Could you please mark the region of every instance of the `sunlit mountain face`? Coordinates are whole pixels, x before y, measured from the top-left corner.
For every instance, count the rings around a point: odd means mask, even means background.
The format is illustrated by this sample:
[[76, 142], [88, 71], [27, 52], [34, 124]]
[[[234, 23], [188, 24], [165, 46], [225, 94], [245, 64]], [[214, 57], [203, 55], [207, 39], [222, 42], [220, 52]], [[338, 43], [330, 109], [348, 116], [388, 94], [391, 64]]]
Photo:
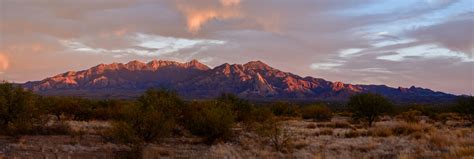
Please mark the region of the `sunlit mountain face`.
[[452, 102], [456, 96], [444, 93], [416, 87], [404, 88], [393, 88], [383, 85], [355, 85], [329, 81], [319, 78], [303, 77], [276, 69], [260, 61], [252, 61], [245, 64], [224, 64], [211, 68], [195, 60], [184, 63], [154, 60], [147, 63], [132, 61], [125, 64], [119, 63], [101, 64], [86, 70], [76, 72], [72, 71], [61, 74], [39, 81], [24, 83], [24, 87], [44, 95], [67, 95], [97, 98], [129, 98], [136, 97], [144, 91], [151, 88], [161, 88], [175, 90], [182, 96], [191, 99], [203, 99], [214, 98], [223, 93], [235, 94], [243, 98], [254, 100], [288, 100], [311, 101], [321, 100], [332, 101], [344, 101], [354, 94], [371, 92], [381, 94], [397, 102]]
[[[304, 76], [309, 76], [347, 83], [386, 85], [392, 87], [410, 87], [414, 85], [459, 95], [473, 94], [474, 42], [473, 0], [362, 0], [358, 1], [338, 0], [325, 1], [321, 0], [196, 0], [192, 1], [180, 0], [113, 0], [91, 1], [53, 0], [46, 1], [32, 0], [0, 0], [0, 79], [16, 83], [39, 80], [69, 70], [83, 70], [101, 63], [125, 63], [136, 60], [147, 61], [158, 59], [181, 62], [181, 63], [195, 59], [210, 67], [209, 70], [176, 66], [175, 70], [190, 71], [183, 75], [173, 71], [159, 73], [166, 74], [166, 80], [161, 77], [148, 78], [140, 88], [176, 78], [198, 80], [194, 73], [208, 72], [220, 68], [222, 63], [244, 63], [255, 60], [261, 60], [276, 68]], [[90, 85], [96, 87], [109, 86], [102, 81], [114, 82], [118, 85], [131, 80], [134, 70], [125, 64], [115, 64], [116, 73], [97, 76], [82, 72], [69, 73], [76, 79], [64, 79], [57, 77], [48, 84], [40, 85], [37, 89], [50, 88], [55, 83], [64, 83], [53, 87], [82, 87]], [[247, 72], [244, 66], [232, 66], [228, 69], [234, 69], [255, 79], [266, 79], [257, 84], [264, 92], [253, 92], [249, 90], [246, 94], [270, 96], [284, 92], [283, 84], [276, 82], [280, 75], [267, 76], [258, 72]], [[294, 81], [288, 78], [286, 83], [305, 86], [288, 86], [288, 90], [297, 90], [305, 93], [294, 96], [304, 96], [311, 95], [311, 86], [301, 81], [309, 82], [305, 78]], [[143, 75], [148, 77], [156, 69], [147, 63], [142, 65], [149, 71]], [[81, 76], [93, 78], [95, 81], [80, 78]], [[126, 84], [122, 87], [134, 87], [133, 84]], [[361, 89], [354, 86], [353, 90]]]

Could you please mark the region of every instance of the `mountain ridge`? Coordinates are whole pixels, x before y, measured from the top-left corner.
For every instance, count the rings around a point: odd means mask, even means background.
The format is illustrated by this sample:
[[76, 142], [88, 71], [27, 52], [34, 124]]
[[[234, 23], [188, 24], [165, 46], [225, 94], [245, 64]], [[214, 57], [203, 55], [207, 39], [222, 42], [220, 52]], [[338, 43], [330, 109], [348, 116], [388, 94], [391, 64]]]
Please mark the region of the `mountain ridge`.
[[82, 71], [70, 71], [38, 81], [26, 82], [22, 86], [40, 94], [49, 95], [61, 95], [84, 96], [92, 95], [96, 97], [112, 98], [117, 96], [128, 97], [135, 97], [141, 92], [149, 88], [165, 88], [175, 90], [182, 96], [189, 99], [212, 98], [222, 93], [232, 93], [244, 98], [252, 99], [303, 100], [346, 100], [352, 95], [359, 93], [379, 93], [395, 101], [408, 102], [426, 102], [449, 101], [455, 99], [455, 95], [412, 86], [408, 88], [399, 87], [394, 88], [383, 85], [371, 85], [349, 84], [338, 82], [333, 82], [308, 76], [304, 77], [274, 68], [258, 60], [248, 62], [244, 64], [230, 64], [226, 63], [212, 68], [195, 60], [183, 63], [163, 60], [153, 60], [146, 63], [135, 60], [125, 64], [121, 63], [101, 64]]

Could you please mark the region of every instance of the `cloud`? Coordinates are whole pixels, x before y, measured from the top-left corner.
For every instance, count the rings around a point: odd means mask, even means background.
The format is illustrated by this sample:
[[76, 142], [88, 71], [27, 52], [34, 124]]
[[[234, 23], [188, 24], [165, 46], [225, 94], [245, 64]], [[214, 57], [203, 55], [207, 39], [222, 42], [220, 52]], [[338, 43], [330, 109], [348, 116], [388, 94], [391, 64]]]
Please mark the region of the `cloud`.
[[213, 0], [195, 1], [188, 1], [180, 0], [176, 2], [177, 9], [181, 11], [185, 16], [186, 18], [188, 31], [192, 33], [196, 33], [200, 30], [203, 25], [212, 20], [216, 19], [223, 20], [235, 18], [239, 17], [241, 14], [239, 8], [240, 0], [221, 0], [218, 2]]
[[336, 67], [343, 65], [342, 63], [314, 63], [310, 65], [310, 68], [314, 70], [329, 70]]
[[470, 13], [460, 17], [455, 18], [438, 24], [427, 26], [421, 27], [411, 30], [406, 33], [409, 36], [417, 39], [425, 43], [430, 43], [438, 45], [449, 49], [453, 51], [466, 53], [467, 54], [474, 52], [474, 14]]
[[91, 46], [80, 42], [76, 40], [66, 40], [61, 43], [71, 51], [89, 53], [114, 54], [119, 54], [113, 57], [122, 57], [125, 55], [135, 55], [149, 57], [157, 57], [174, 53], [176, 53], [184, 49], [197, 48], [210, 45], [220, 45], [225, 43], [225, 41], [214, 40], [204, 39], [187, 39], [181, 38], [167, 37], [156, 35], [141, 34], [137, 34], [127, 37], [133, 39], [134, 43], [127, 47], [122, 49], [111, 49]]
[[[282, 70], [305, 76], [309, 75], [326, 79], [356, 83], [386, 83], [392, 85], [420, 84], [439, 90], [447, 90], [455, 92], [464, 92], [473, 91], [465, 87], [466, 73], [466, 65], [470, 63], [469, 54], [459, 55], [472, 52], [472, 24], [468, 21], [473, 18], [459, 15], [472, 10], [470, 0], [426, 0], [418, 1], [404, 0], [360, 0], [356, 1], [342, 0], [321, 1], [311, 0], [159, 0], [83, 0], [79, 1], [67, 0], [2, 0], [0, 51], [15, 65], [10, 65], [2, 77], [17, 82], [36, 80], [68, 70], [77, 70], [84, 69], [99, 63], [124, 62], [137, 59], [147, 61], [153, 58], [182, 61], [193, 59], [203, 59], [207, 64], [214, 66], [224, 63], [241, 63], [258, 59]], [[424, 77], [433, 77], [435, 71], [441, 76], [438, 83]], [[449, 88], [444, 82], [451, 81], [463, 83]], [[441, 64], [450, 65], [441, 71], [436, 71]], [[149, 38], [139, 38], [140, 33]], [[428, 85], [416, 80], [428, 81]], [[452, 72], [465, 71], [458, 74]]]
[[9, 67], [9, 61], [7, 57], [2, 53], [0, 53], [0, 71], [6, 71]]
[[227, 6], [232, 6], [239, 5], [240, 4], [240, 0], [220, 0], [220, 3], [224, 6], [229, 7]]
[[405, 57], [405, 59], [401, 61], [397, 61], [378, 59], [379, 54], [364, 54], [364, 55], [353, 57], [349, 60], [345, 61], [339, 61], [338, 66], [333, 66], [330, 70], [319, 69], [315, 70], [319, 76], [322, 76], [329, 80], [339, 80], [345, 82], [359, 84], [385, 84], [394, 87], [402, 86], [403, 87], [409, 87], [413, 85], [433, 89], [439, 91], [444, 91], [457, 94], [470, 94], [473, 89], [472, 81], [472, 77], [474, 77], [473, 70], [474, 61], [463, 61], [463, 58], [447, 56], [439, 58], [426, 58], [413, 56], [411, 57]]

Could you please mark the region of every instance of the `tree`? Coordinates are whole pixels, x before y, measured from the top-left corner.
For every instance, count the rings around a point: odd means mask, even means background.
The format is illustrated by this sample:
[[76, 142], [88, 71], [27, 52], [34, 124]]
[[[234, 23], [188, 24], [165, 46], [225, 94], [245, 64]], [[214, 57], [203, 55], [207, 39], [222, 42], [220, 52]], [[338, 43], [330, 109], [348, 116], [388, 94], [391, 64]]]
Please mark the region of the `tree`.
[[467, 97], [460, 97], [457, 101], [457, 103], [455, 107], [455, 111], [471, 120], [472, 121], [474, 121], [474, 96], [471, 96]]
[[349, 102], [348, 103], [349, 108], [350, 108], [353, 113], [353, 118], [357, 120], [359, 119], [363, 119], [367, 121], [369, 126], [370, 127], [371, 127], [373, 123], [381, 114], [390, 112], [393, 108], [392, 105], [389, 100], [384, 97], [383, 96], [378, 94], [367, 93], [365, 94], [358, 94], [351, 97]]

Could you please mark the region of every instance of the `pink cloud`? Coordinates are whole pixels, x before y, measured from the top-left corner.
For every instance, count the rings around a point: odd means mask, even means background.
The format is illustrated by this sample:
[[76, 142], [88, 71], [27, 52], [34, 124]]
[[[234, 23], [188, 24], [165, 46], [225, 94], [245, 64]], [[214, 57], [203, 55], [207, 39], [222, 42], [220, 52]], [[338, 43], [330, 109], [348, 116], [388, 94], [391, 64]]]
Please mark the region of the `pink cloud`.
[[186, 18], [187, 26], [188, 31], [192, 33], [197, 33], [201, 28], [205, 24], [210, 21], [215, 19], [224, 20], [240, 17], [241, 16], [241, 12], [239, 8], [240, 0], [219, 0], [221, 1], [218, 3], [214, 1], [199, 2], [207, 5], [199, 5], [193, 4], [188, 1], [178, 1], [176, 5], [178, 10], [184, 14]]
[[4, 71], [8, 69], [9, 67], [9, 61], [7, 57], [2, 53], [0, 53], [0, 71]]

